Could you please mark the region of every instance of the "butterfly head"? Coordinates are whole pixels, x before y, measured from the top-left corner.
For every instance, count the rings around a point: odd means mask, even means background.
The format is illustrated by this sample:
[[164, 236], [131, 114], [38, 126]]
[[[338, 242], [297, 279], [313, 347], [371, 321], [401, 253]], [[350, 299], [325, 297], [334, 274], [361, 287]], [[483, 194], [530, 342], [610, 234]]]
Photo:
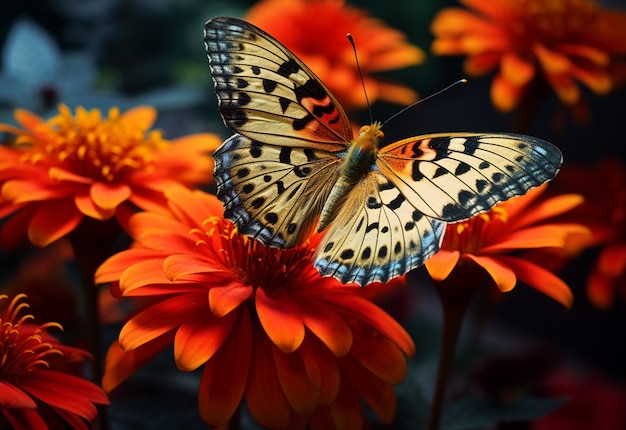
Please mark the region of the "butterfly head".
[[362, 146], [365, 145], [372, 145], [376, 148], [379, 148], [381, 143], [384, 141], [384, 134], [381, 129], [382, 125], [380, 122], [376, 121], [369, 125], [365, 125], [360, 128], [359, 132], [358, 141], [362, 142]]

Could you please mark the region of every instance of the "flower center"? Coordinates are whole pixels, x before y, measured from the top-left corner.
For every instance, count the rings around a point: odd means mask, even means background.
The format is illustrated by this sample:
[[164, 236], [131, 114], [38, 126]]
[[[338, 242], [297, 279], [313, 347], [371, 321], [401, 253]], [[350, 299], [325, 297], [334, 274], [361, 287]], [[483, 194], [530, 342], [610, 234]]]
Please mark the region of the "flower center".
[[143, 124], [137, 124], [121, 116], [118, 108], [111, 108], [108, 118], [102, 119], [99, 110], [87, 111], [81, 107], [77, 108], [75, 118], [67, 107], [62, 105], [60, 109], [60, 114], [52, 118], [38, 130], [44, 137], [33, 143], [28, 136], [22, 136], [16, 143], [31, 145], [31, 149], [25, 152], [23, 160], [33, 163], [46, 162], [81, 176], [97, 180], [112, 182], [121, 179], [133, 170], [146, 169], [155, 160], [157, 151], [166, 144], [158, 130], [147, 133]]
[[492, 239], [498, 236], [508, 221], [507, 212], [499, 207], [495, 207], [491, 211], [479, 214], [465, 221], [449, 225], [445, 234], [441, 248], [452, 251], [457, 250], [464, 254], [475, 254], [487, 244], [492, 243]]
[[595, 2], [587, 0], [509, 0], [510, 14], [514, 17], [511, 28], [517, 33], [519, 37], [526, 38], [526, 42], [536, 40], [556, 42], [562, 40], [571, 40], [574, 35], [587, 29], [587, 25], [594, 18], [598, 8]]
[[[214, 244], [208, 248], [218, 250], [219, 255], [216, 257], [245, 284], [251, 285], [254, 289], [259, 288], [277, 290], [287, 290], [293, 287], [300, 288], [308, 283], [309, 278], [318, 275], [312, 264], [313, 249], [306, 244], [288, 249], [282, 249], [265, 246], [260, 242], [238, 233], [236, 227], [229, 221], [219, 217], [211, 217], [204, 221], [205, 232], [198, 232]], [[198, 246], [206, 240], [201, 240], [196, 242]]]

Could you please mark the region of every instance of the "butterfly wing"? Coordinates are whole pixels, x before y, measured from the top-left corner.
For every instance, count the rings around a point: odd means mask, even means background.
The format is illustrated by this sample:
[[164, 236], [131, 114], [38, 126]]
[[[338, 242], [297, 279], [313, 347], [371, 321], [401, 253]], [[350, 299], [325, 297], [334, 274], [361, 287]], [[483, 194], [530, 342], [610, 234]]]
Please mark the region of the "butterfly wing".
[[214, 154], [217, 195], [225, 207], [225, 216], [233, 221], [241, 233], [257, 238], [267, 246], [290, 247], [300, 243], [312, 232], [324, 202], [336, 180], [339, 163], [352, 137], [352, 130], [347, 116], [335, 98], [318, 78], [286, 48], [272, 37], [249, 23], [235, 18], [220, 17], [208, 21], [205, 26], [205, 43], [219, 104], [219, 110], [226, 125], [238, 133], [226, 141]]
[[481, 212], [489, 210], [497, 203], [525, 193], [530, 189], [550, 180], [558, 173], [562, 160], [562, 154], [555, 146], [541, 139], [517, 134], [497, 134], [460, 133], [456, 134], [431, 134], [403, 140], [380, 149], [376, 163], [381, 173], [389, 178], [411, 204], [427, 216], [449, 222], [461, 221]]
[[232, 221], [241, 233], [258, 239], [268, 246], [292, 247], [309, 237], [315, 227], [319, 213], [336, 179], [337, 165], [341, 160], [335, 157], [330, 157], [325, 151], [267, 145], [247, 138], [236, 133], [224, 142], [214, 154], [215, 164], [214, 175], [218, 189], [218, 195], [225, 208], [224, 216]]
[[219, 103], [219, 110], [227, 126], [252, 140], [275, 145], [321, 149], [330, 152], [345, 150], [352, 138], [352, 130], [347, 116], [333, 95], [308, 67], [278, 41], [257, 27], [236, 18], [218, 17], [205, 23], [205, 45]]
[[354, 282], [363, 285], [378, 281], [385, 282], [421, 265], [439, 249], [445, 226], [444, 222], [425, 216], [409, 201], [391, 181], [379, 172], [372, 170], [353, 188], [341, 207], [335, 219], [329, 227], [317, 249], [315, 266], [323, 276], [332, 276], [344, 283]]

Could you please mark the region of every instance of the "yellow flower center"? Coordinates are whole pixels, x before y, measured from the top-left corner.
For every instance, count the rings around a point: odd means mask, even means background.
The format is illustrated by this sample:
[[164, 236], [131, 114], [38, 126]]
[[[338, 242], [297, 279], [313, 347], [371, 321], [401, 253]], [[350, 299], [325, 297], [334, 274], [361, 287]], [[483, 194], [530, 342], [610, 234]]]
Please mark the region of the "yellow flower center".
[[83, 177], [110, 182], [123, 179], [126, 174], [134, 170], [149, 168], [155, 159], [157, 151], [166, 144], [159, 131], [146, 132], [145, 125], [132, 122], [120, 115], [119, 109], [113, 107], [109, 112], [109, 117], [102, 119], [99, 110], [88, 111], [79, 107], [74, 117], [66, 106], [60, 105], [60, 114], [52, 118], [37, 131], [37, 136], [43, 136], [43, 139], [33, 139], [29, 135], [20, 136], [16, 143], [29, 146], [22, 158], [23, 162], [46, 163], [53, 167], [59, 167]]
[[289, 249], [282, 249], [265, 246], [260, 242], [238, 233], [236, 228], [231, 222], [219, 217], [213, 216], [204, 221], [205, 232], [193, 230], [192, 233], [204, 237], [195, 242], [197, 246], [204, 244], [209, 245], [209, 249], [217, 249], [219, 253], [218, 258], [227, 267], [245, 284], [251, 285], [254, 289], [259, 288], [275, 290], [287, 290], [294, 287], [301, 288], [306, 285], [309, 278], [318, 274], [312, 264], [313, 248], [305, 244], [301, 246]]
[[510, 11], [510, 16], [515, 17], [512, 23], [512, 30], [521, 38], [526, 38], [526, 42], [534, 40], [551, 41], [567, 40], [571, 41], [574, 35], [587, 29], [588, 23], [595, 17], [598, 7], [595, 2], [588, 0], [509, 0], [507, 4]]
[[502, 208], [497, 206], [488, 212], [479, 214], [465, 221], [449, 225], [446, 232], [441, 248], [452, 251], [457, 250], [464, 254], [475, 254], [488, 244], [492, 243], [492, 239], [496, 238], [508, 222], [507, 212]]

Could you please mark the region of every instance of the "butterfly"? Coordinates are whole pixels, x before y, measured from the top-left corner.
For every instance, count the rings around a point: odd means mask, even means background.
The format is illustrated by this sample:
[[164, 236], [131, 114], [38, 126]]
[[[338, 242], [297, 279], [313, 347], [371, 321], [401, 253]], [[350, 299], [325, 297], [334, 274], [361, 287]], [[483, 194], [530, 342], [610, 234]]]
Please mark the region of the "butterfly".
[[322, 276], [332, 276], [344, 283], [368, 284], [376, 281], [385, 282], [421, 265], [439, 249], [447, 223], [462, 221], [552, 179], [560, 168], [562, 156], [558, 148], [543, 140], [525, 135], [502, 133], [462, 133], [421, 135], [381, 146], [384, 137], [379, 121], [363, 127], [355, 139], [347, 115], [335, 97], [307, 66], [276, 39], [248, 22], [230, 17], [217, 17], [205, 23], [204, 40], [221, 116], [225, 124], [235, 132], [214, 153], [217, 194], [225, 209], [224, 215], [235, 224], [239, 232], [257, 239], [267, 246], [289, 248], [301, 244], [316, 231], [324, 232], [316, 251], [314, 264]]

